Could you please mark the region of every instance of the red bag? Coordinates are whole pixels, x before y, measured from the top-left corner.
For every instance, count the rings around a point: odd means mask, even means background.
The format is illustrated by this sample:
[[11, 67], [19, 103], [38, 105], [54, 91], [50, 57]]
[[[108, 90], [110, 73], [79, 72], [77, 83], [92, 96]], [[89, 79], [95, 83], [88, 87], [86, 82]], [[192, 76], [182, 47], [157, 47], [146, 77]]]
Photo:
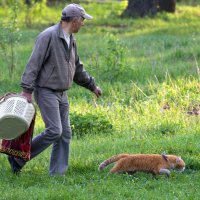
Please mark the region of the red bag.
[[11, 140], [6, 140], [4, 139], [0, 140], [0, 152], [9, 155], [13, 156], [17, 158], [21, 158], [27, 161], [28, 160], [30, 160], [30, 155], [32, 138], [33, 134], [35, 121], [36, 116], [35, 114], [28, 130], [20, 136], [18, 138]]

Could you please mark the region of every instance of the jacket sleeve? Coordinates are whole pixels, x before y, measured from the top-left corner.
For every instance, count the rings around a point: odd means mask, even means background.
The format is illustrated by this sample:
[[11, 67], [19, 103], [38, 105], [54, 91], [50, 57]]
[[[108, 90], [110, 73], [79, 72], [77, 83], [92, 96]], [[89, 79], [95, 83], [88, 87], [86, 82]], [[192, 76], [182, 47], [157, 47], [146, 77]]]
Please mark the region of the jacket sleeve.
[[37, 79], [39, 73], [46, 59], [48, 58], [50, 49], [50, 35], [43, 34], [41, 33], [38, 37], [35, 43], [33, 50], [26, 67], [21, 79], [21, 86], [25, 92], [32, 93], [35, 87], [35, 83]]
[[75, 43], [75, 49], [76, 53], [75, 55], [76, 63], [75, 61], [76, 69], [73, 81], [79, 85], [84, 87], [92, 91], [94, 91], [96, 87], [95, 83], [94, 78], [90, 76], [84, 68], [83, 64], [80, 62], [79, 57], [77, 53], [77, 48]]

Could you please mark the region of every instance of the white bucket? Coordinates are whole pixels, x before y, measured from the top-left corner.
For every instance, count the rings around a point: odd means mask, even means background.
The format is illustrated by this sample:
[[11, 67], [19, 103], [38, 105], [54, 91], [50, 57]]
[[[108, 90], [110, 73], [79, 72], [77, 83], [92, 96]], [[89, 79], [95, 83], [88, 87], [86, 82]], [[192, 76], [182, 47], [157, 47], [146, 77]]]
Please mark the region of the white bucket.
[[11, 140], [16, 138], [22, 134], [27, 131], [31, 123], [35, 113], [35, 109], [33, 104], [28, 102], [26, 98], [22, 96], [18, 95], [9, 95], [11, 96], [7, 96], [0, 101], [0, 138], [3, 139]]

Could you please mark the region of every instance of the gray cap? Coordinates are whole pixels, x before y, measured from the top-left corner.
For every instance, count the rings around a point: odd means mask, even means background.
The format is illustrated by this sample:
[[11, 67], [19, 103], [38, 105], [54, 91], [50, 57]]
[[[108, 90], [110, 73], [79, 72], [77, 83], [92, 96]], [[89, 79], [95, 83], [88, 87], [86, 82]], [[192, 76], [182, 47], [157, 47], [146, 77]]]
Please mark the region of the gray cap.
[[69, 5], [65, 7], [62, 11], [62, 14], [61, 19], [63, 20], [68, 17], [84, 17], [82, 18], [87, 19], [89, 20], [93, 18], [93, 17], [86, 13], [83, 7], [77, 4], [69, 4]]

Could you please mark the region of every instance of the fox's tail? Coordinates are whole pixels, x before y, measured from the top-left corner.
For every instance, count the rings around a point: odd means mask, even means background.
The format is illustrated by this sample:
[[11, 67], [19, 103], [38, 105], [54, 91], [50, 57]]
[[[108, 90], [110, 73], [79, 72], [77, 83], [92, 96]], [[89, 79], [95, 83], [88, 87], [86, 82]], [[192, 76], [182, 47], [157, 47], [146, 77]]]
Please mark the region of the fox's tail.
[[99, 171], [103, 170], [106, 166], [112, 163], [117, 161], [122, 158], [124, 158], [130, 155], [128, 154], [119, 154], [114, 156], [113, 156], [108, 159], [104, 161], [100, 164], [98, 170], [99, 168]]

